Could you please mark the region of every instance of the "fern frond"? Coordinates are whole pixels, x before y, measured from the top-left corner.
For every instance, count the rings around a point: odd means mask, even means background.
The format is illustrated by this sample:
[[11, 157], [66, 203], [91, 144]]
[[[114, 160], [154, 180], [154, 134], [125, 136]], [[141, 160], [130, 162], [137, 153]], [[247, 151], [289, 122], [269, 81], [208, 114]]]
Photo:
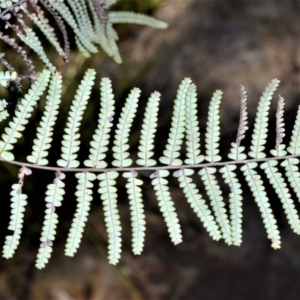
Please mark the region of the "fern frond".
[[48, 161], [46, 158], [48, 154], [48, 150], [51, 146], [53, 131], [53, 127], [56, 121], [58, 112], [59, 105], [61, 101], [62, 83], [62, 76], [57, 73], [53, 75], [51, 80], [44, 113], [42, 117], [40, 125], [37, 130], [37, 135], [33, 142], [34, 146], [31, 155], [27, 156], [27, 161], [39, 165], [47, 165]]
[[112, 125], [115, 107], [114, 108], [115, 103], [114, 98], [111, 82], [108, 78], [102, 78], [100, 85], [101, 97], [101, 106], [99, 114], [98, 123], [98, 127], [95, 132], [91, 141], [90, 146], [91, 146], [90, 151], [89, 159], [84, 162], [84, 165], [88, 167], [99, 168], [106, 168], [107, 164], [104, 159], [105, 159], [108, 148], [107, 146], [109, 142], [110, 132]]
[[132, 123], [136, 113], [138, 102], [139, 97], [141, 92], [138, 88], [134, 88], [130, 93], [127, 98], [124, 106], [123, 106], [121, 114], [117, 125], [117, 129], [115, 134], [113, 150], [113, 157], [116, 159], [112, 163], [113, 166], [120, 167], [129, 167], [132, 163], [132, 159], [128, 158], [130, 153], [126, 150], [130, 149], [128, 144], [129, 138], [129, 134]]
[[121, 248], [121, 226], [120, 219], [117, 207], [117, 198], [116, 179], [119, 174], [114, 171], [100, 174], [97, 177], [100, 182], [100, 187], [98, 191], [102, 200], [104, 212], [104, 220], [106, 225], [108, 236], [108, 255], [109, 263], [114, 265], [118, 262], [120, 258]]
[[[126, 187], [128, 194], [131, 216], [133, 254], [139, 254], [143, 251], [145, 236], [145, 216], [141, 186], [143, 182], [137, 178], [138, 172], [155, 171], [150, 176], [155, 193], [172, 242], [178, 244], [182, 241], [181, 229], [175, 207], [172, 201], [167, 178], [169, 171], [173, 170], [173, 176], [178, 177], [179, 185], [192, 208], [203, 223], [205, 228], [214, 240], [223, 238], [227, 244], [240, 245], [242, 241], [242, 190], [238, 178], [237, 165], [242, 165], [241, 169], [260, 211], [268, 237], [272, 242], [272, 247], [279, 248], [281, 244], [278, 228], [263, 182], [257, 170], [258, 164], [265, 173], [282, 204], [290, 226], [296, 233], [300, 234], [300, 219], [294, 204], [287, 184], [277, 163], [282, 160], [281, 166], [285, 168], [287, 180], [300, 199], [300, 173], [298, 168], [300, 152], [300, 107], [298, 111], [290, 143], [287, 151], [292, 155], [287, 155], [283, 141], [285, 134], [283, 112], [284, 100], [280, 95], [276, 117], [276, 140], [275, 149], [271, 150], [272, 157], [265, 158], [265, 144], [270, 100], [279, 82], [276, 78], [268, 86], [260, 99], [251, 146], [252, 159], [247, 159], [241, 141], [245, 136], [247, 128], [247, 96], [245, 87], [241, 86], [241, 112], [236, 141], [232, 145], [229, 155], [230, 161], [220, 161], [220, 130], [219, 111], [222, 91], [215, 91], [210, 102], [205, 140], [205, 158], [209, 163], [201, 163], [203, 158], [200, 154], [200, 132], [197, 117], [197, 101], [196, 86], [188, 79], [183, 80], [178, 89], [167, 144], [160, 160], [166, 166], [159, 166], [153, 158], [154, 150], [154, 137], [157, 125], [157, 119], [160, 94], [156, 92], [151, 95], [147, 104], [142, 127], [137, 164], [143, 167], [131, 167], [132, 162], [129, 149], [129, 134], [137, 109], [140, 90], [135, 87], [130, 93], [122, 110], [114, 135], [113, 148], [109, 143], [115, 111], [115, 102], [110, 80], [106, 78], [102, 78], [100, 89], [101, 93], [98, 126], [91, 141], [89, 157], [84, 163], [87, 168], [78, 168], [77, 153], [79, 149], [79, 128], [95, 77], [95, 70], [89, 70], [81, 82], [71, 106], [62, 142], [62, 159], [58, 161], [60, 167], [42, 166], [48, 163], [46, 159], [52, 139], [53, 126], [55, 122], [61, 93], [61, 77], [55, 73], [52, 77], [46, 103], [46, 110], [34, 141], [32, 154], [28, 159], [32, 168], [56, 171], [57, 175], [53, 183], [48, 186], [46, 194], [46, 212], [36, 266], [42, 269], [50, 258], [58, 219], [55, 209], [60, 206], [64, 193], [63, 172], [75, 171], [78, 182], [76, 195], [78, 203], [66, 246], [66, 254], [72, 256], [79, 246], [92, 198], [92, 182], [96, 177], [100, 180], [99, 193], [103, 203], [105, 223], [108, 235], [108, 255], [110, 263], [115, 264], [119, 261], [121, 252], [121, 224], [117, 204], [117, 192], [116, 179], [121, 171], [126, 179]], [[49, 81], [50, 73], [48, 70], [40, 75], [20, 103], [13, 119], [5, 129], [0, 146], [0, 160], [10, 160], [14, 158], [11, 152], [33, 109]], [[19, 183], [12, 188], [12, 213], [10, 228], [15, 232], [6, 238], [4, 249], [4, 257], [11, 257], [19, 242], [24, 208], [26, 197], [21, 191], [24, 175], [29, 175], [31, 171], [22, 166], [19, 176]], [[210, 202], [211, 209], [205, 202], [199, 190], [192, 180], [194, 169], [198, 169]], [[229, 188], [229, 206], [227, 215], [225, 202], [216, 175], [218, 169]], [[106, 154], [111, 147], [114, 159], [112, 168], [107, 169]], [[183, 166], [180, 157], [184, 137], [186, 140], [187, 157]], [[7, 104], [3, 99], [0, 103], [0, 117]], [[24, 165], [24, 163], [13, 161], [10, 164]], [[114, 32], [112, 38], [117, 38]], [[10, 75], [13, 69], [9, 69]]]
[[179, 220], [173, 203], [171, 200], [171, 196], [168, 187], [168, 181], [163, 177], [167, 177], [169, 175], [169, 171], [165, 170], [158, 170], [150, 175], [152, 185], [153, 185], [160, 209], [166, 223], [169, 233], [172, 242], [176, 245], [182, 242], [181, 227], [180, 229]]
[[205, 187], [208, 196], [211, 201], [211, 204], [215, 214], [216, 219], [219, 225], [224, 239], [226, 243], [230, 245], [232, 244], [230, 224], [227, 215], [227, 213], [221, 191], [215, 176], [216, 168], [209, 167], [211, 168], [203, 168], [199, 171], [199, 175], [200, 175]]
[[151, 95], [147, 104], [146, 110], [144, 116], [141, 133], [138, 155], [139, 159], [135, 162], [139, 165], [144, 166], [152, 166], [156, 164], [155, 160], [150, 158], [154, 155], [153, 148], [154, 150], [154, 138], [157, 126], [158, 109], [160, 97], [160, 93], [154, 91]]
[[65, 130], [65, 134], [63, 136], [62, 146], [61, 149], [62, 153], [61, 158], [57, 161], [57, 165], [61, 167], [75, 168], [79, 166], [79, 162], [80, 161], [76, 160], [80, 142], [79, 141], [79, 128], [83, 113], [86, 107], [91, 91], [92, 86], [94, 82], [96, 74], [95, 70], [89, 69], [81, 82], [71, 106]]
[[181, 169], [174, 172], [173, 176], [178, 178], [180, 184], [179, 184], [183, 191], [187, 200], [190, 204], [193, 210], [202, 222], [207, 231], [213, 240], [219, 240], [222, 236], [219, 228], [208, 205], [206, 205], [194, 183], [192, 182], [192, 178], [189, 177], [194, 174], [194, 170], [190, 169]]
[[131, 23], [140, 25], [144, 25], [152, 27], [164, 29], [168, 27], [167, 23], [145, 15], [137, 13], [131, 12], [109, 12], [109, 20], [112, 24], [117, 23]]
[[90, 208], [90, 203], [93, 199], [92, 192], [93, 185], [92, 181], [96, 180], [96, 175], [92, 173], [84, 172], [86, 173], [76, 173], [76, 177], [78, 180], [77, 190], [75, 194], [77, 198], [77, 206], [75, 215], [68, 235], [67, 242], [65, 250], [65, 255], [70, 256], [74, 256], [79, 246], [84, 228]]
[[131, 213], [132, 235], [132, 247], [134, 255], [139, 255], [142, 251], [144, 246], [145, 232], [145, 224], [146, 224], [145, 220], [144, 205], [143, 205], [141, 189], [139, 186], [143, 184], [141, 180], [136, 178], [138, 174], [134, 171], [130, 172], [124, 172], [123, 175], [124, 178], [127, 178], [127, 183], [126, 185]]
[[236, 246], [240, 246], [242, 242], [242, 202], [243, 198], [241, 196], [243, 192], [241, 188], [241, 184], [239, 182], [235, 173], [236, 167], [235, 165], [228, 165], [218, 170], [221, 172], [225, 182], [229, 186], [230, 190], [229, 197], [230, 223], [231, 230], [232, 244]]
[[256, 166], [257, 168], [257, 163], [253, 162], [254, 163], [248, 163], [244, 165], [241, 169], [243, 172], [246, 180], [250, 188], [254, 198], [259, 208], [267, 234], [268, 238], [272, 241], [272, 247], [276, 249], [280, 248], [281, 241], [277, 224], [276, 220], [270, 207], [269, 199], [266, 194], [263, 182], [260, 175], [259, 176], [255, 170]]
[[10, 194], [12, 196], [11, 201], [11, 212], [10, 221], [8, 229], [14, 232], [10, 235], [7, 235], [5, 239], [5, 243], [3, 247], [3, 258], [11, 258], [13, 255], [19, 243], [20, 238], [23, 225], [23, 222], [25, 207], [27, 204], [27, 195], [22, 193], [22, 189], [24, 177], [31, 174], [31, 170], [25, 167], [22, 167], [19, 172], [19, 182], [12, 185], [12, 190]]
[[266, 157], [266, 154], [264, 152], [267, 135], [267, 131], [268, 113], [272, 97], [278, 86], [280, 82], [278, 79], [273, 79], [268, 85], [260, 98], [256, 115], [253, 134], [252, 135], [252, 139], [250, 149], [249, 156], [257, 159]]
[[205, 142], [206, 154], [205, 159], [210, 162], [216, 162], [221, 160], [221, 156], [217, 154], [219, 154], [220, 127], [220, 121], [219, 112], [223, 91], [217, 90], [213, 95], [209, 105], [207, 125], [207, 128], [205, 136]]
[[202, 162], [204, 158], [203, 155], [200, 155], [200, 137], [199, 124], [197, 114], [197, 97], [196, 86], [192, 83], [189, 88], [186, 95], [186, 113], [185, 111], [186, 117], [186, 153], [187, 159], [185, 159], [185, 164], [198, 164]]
[[53, 183], [48, 185], [47, 188], [45, 202], [46, 200], [46, 209], [41, 238], [40, 239], [41, 243], [38, 252], [36, 262], [36, 268], [40, 269], [44, 268], [48, 262], [52, 252], [52, 246], [55, 239], [57, 223], [58, 223], [58, 216], [55, 211], [57, 207], [61, 206], [63, 198], [63, 196], [65, 193], [64, 189], [65, 185], [63, 181], [65, 174], [60, 172], [57, 172]]
[[13, 145], [18, 141], [16, 140], [22, 136], [20, 132], [24, 130], [29, 118], [30, 117], [34, 107], [46, 88], [49, 80], [50, 75], [50, 71], [43, 71], [38, 77], [28, 92], [19, 104], [12, 121], [10, 121], [8, 125], [5, 129], [5, 133], [2, 134], [2, 139], [0, 142], [0, 157], [6, 161], [10, 161], [14, 160], [14, 155], [9, 151], [13, 149]]
[[160, 157], [159, 161], [164, 164], [171, 166], [177, 166], [182, 165], [182, 160], [178, 159], [180, 155], [180, 151], [184, 135], [185, 123], [185, 106], [186, 96], [189, 88], [191, 84], [191, 79], [185, 78], [181, 83], [177, 92], [177, 95], [174, 103], [174, 107], [169, 136], [165, 150], [163, 152], [164, 156]]

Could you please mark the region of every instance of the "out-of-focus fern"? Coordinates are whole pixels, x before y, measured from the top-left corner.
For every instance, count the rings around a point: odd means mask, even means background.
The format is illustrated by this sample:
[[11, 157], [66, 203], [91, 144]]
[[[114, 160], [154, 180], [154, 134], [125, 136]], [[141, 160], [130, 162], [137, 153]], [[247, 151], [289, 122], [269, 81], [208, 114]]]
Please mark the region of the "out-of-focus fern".
[[[95, 70], [88, 70], [78, 88], [70, 109], [62, 139], [61, 158], [57, 161], [58, 167], [49, 167], [47, 158], [51, 147], [53, 128], [55, 124], [61, 98], [62, 78], [57, 72], [50, 76], [50, 72], [46, 70], [39, 75], [28, 92], [20, 102], [18, 108], [6, 127], [0, 141], [0, 160], [21, 166], [18, 183], [13, 185], [11, 195], [11, 219], [9, 227], [13, 234], [7, 236], [3, 250], [4, 257], [11, 257], [19, 244], [27, 196], [22, 191], [25, 175], [30, 175], [31, 171], [36, 168], [55, 172], [54, 181], [46, 187], [46, 208], [36, 266], [42, 269], [50, 258], [58, 224], [58, 215], [55, 210], [62, 204], [65, 185], [64, 180], [67, 173], [74, 172], [78, 181], [75, 193], [77, 206], [66, 244], [65, 254], [72, 257], [79, 247], [90, 208], [95, 180], [99, 181], [98, 192], [103, 203], [104, 217], [108, 238], [108, 257], [110, 263], [116, 264], [121, 256], [121, 234], [122, 228], [117, 203], [118, 199], [119, 173], [125, 178], [128, 201], [130, 207], [132, 231], [132, 249], [134, 254], [139, 254], [143, 251], [145, 236], [145, 217], [142, 187], [147, 178], [140, 178], [148, 174], [157, 198], [159, 207], [165, 221], [172, 243], [177, 244], [182, 241], [180, 222], [171, 195], [168, 178], [171, 170], [188, 202], [213, 240], [223, 240], [230, 245], [242, 245], [242, 209], [243, 191], [236, 171], [240, 168], [259, 208], [268, 238], [274, 248], [279, 248], [281, 244], [279, 230], [265, 188], [265, 183], [260, 174], [264, 172], [279, 198], [291, 229], [300, 235], [300, 219], [287, 184], [300, 196], [300, 175], [298, 167], [300, 152], [300, 107], [291, 134], [291, 140], [287, 150], [283, 142], [285, 135], [283, 115], [284, 99], [280, 95], [278, 103], [275, 147], [269, 152], [273, 155], [268, 158], [265, 150], [268, 131], [268, 113], [272, 97], [279, 84], [279, 80], [275, 79], [270, 82], [260, 98], [256, 115], [250, 150], [248, 159], [241, 143], [248, 129], [247, 104], [247, 95], [245, 87], [241, 86], [241, 112], [236, 141], [232, 144], [228, 156], [230, 161], [222, 160], [223, 155], [220, 148], [220, 112], [222, 92], [217, 90], [213, 95], [209, 105], [204, 145], [205, 151], [203, 156], [200, 147], [200, 131], [197, 116], [197, 98], [196, 87], [190, 79], [184, 79], [180, 85], [176, 96], [170, 130], [160, 161], [164, 166], [158, 165], [153, 157], [154, 153], [160, 95], [157, 91], [149, 97], [142, 122], [136, 165], [131, 154], [129, 140], [131, 127], [138, 110], [139, 89], [135, 88], [131, 90], [117, 120], [115, 132], [111, 132], [115, 119], [115, 102], [111, 83], [108, 78], [102, 78], [100, 84], [100, 108], [97, 127], [90, 143], [88, 158], [84, 162], [85, 168], [81, 168], [78, 153], [80, 142], [79, 128], [85, 108], [88, 104], [95, 78]], [[33, 143], [32, 153], [27, 157], [28, 163], [14, 161], [13, 148], [29, 120], [33, 108], [46, 89], [50, 80], [45, 109]], [[206, 194], [202, 195], [193, 180], [197, 169], [205, 187]], [[8, 72], [0, 74], [1, 82], [4, 86], [16, 76]], [[219, 180], [218, 171], [229, 188], [229, 195], [222, 194]], [[1, 100], [0, 111], [2, 118], [7, 117], [5, 100]], [[110, 150], [114, 160], [110, 163], [105, 157]], [[281, 171], [286, 170], [287, 183], [282, 175]], [[230, 198], [228, 208], [224, 201], [226, 197]], [[185, 151], [181, 150], [184, 142], [186, 143]], [[110, 137], [115, 137], [110, 147]], [[283, 166], [282, 170], [278, 166], [279, 160]]]
[[[26, 15], [36, 25], [65, 61], [67, 61], [69, 53], [69, 43], [67, 33], [65, 26], [67, 24], [73, 30], [75, 37], [75, 41], [79, 50], [87, 57], [98, 51], [97, 44], [110, 56], [118, 63], [122, 62], [118, 47], [116, 43], [118, 36], [112, 25], [119, 23], [130, 23], [149, 26], [163, 29], [167, 27], [166, 23], [152, 17], [132, 12], [110, 11], [110, 7], [117, 1], [105, 0], [21, 0], [2, 0], [0, 7], [0, 21], [4, 24], [0, 28], [0, 34], [3, 36], [2, 41], [11, 45], [15, 40], [5, 33], [7, 28], [11, 28], [19, 37], [22, 42], [23, 42], [37, 54], [47, 68], [53, 73], [56, 71], [56, 67], [50, 62], [44, 51], [43, 45], [34, 31], [26, 25]], [[21, 44], [17, 47], [13, 47], [21, 56], [25, 50]], [[62, 33], [64, 40], [63, 45], [57, 35], [58, 30]], [[32, 74], [32, 69], [28, 67], [30, 74]]]

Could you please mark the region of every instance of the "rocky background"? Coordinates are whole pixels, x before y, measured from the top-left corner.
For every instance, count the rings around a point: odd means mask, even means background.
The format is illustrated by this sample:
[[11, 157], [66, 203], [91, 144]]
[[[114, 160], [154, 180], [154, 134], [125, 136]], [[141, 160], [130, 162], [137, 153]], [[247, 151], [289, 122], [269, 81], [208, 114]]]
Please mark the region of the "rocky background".
[[[183, 230], [183, 243], [178, 246], [172, 245], [149, 182], [145, 179], [144, 196], [147, 226], [145, 250], [140, 257], [133, 256], [130, 247], [131, 240], [128, 200], [124, 189], [120, 188], [119, 206], [123, 228], [123, 252], [120, 264], [115, 267], [108, 265], [106, 257], [106, 236], [100, 199], [94, 201], [79, 252], [73, 259], [65, 257], [63, 251], [65, 240], [75, 208], [74, 189], [74, 178], [69, 179], [67, 186], [71, 186], [59, 211], [60, 223], [52, 257], [46, 269], [39, 271], [33, 267], [38, 246], [43, 215], [45, 186], [53, 180], [53, 175], [36, 171], [26, 182], [29, 203], [21, 242], [15, 257], [9, 260], [0, 259], [0, 299], [53, 299], [57, 300], [90, 299], [206, 299], [300, 299], [300, 238], [290, 230], [280, 202], [267, 184], [268, 194], [281, 231], [282, 249], [276, 251], [272, 249], [266, 235], [258, 209], [247, 186], [244, 195], [243, 243], [241, 247], [230, 247], [221, 242], [212, 242], [187, 203], [175, 180], [171, 179], [171, 191]], [[135, 26], [119, 27], [121, 53], [125, 63], [117, 65], [101, 53], [85, 61], [79, 53], [73, 52], [69, 65], [57, 61], [66, 78], [65, 85], [66, 94], [62, 110], [68, 108], [73, 95], [70, 96], [87, 67], [97, 68], [99, 78], [104, 76], [112, 78], [117, 101], [123, 102], [130, 88], [136, 86], [143, 90], [142, 99], [146, 100], [152, 91], [157, 90], [162, 93], [157, 151], [158, 156], [163, 146], [159, 141], [164, 140], [170, 124], [171, 111], [177, 88], [183, 78], [189, 77], [197, 84], [199, 99], [199, 117], [202, 136], [205, 131], [208, 103], [214, 90], [223, 89], [224, 95], [221, 110], [221, 136], [222, 156], [226, 157], [230, 143], [234, 142], [239, 118], [239, 85], [244, 84], [248, 91], [249, 123], [253, 122], [258, 100], [264, 88], [273, 77], [282, 81], [271, 108], [269, 148], [274, 147], [276, 102], [279, 93], [286, 98], [286, 111], [285, 118], [288, 133], [293, 124], [300, 97], [299, 85], [300, 59], [300, 1], [200, 0], [149, 0], [148, 6], [143, 0], [125, 0], [115, 9], [127, 9], [153, 14], [169, 23], [169, 29], [162, 31]], [[2, 207], [1, 211], [0, 232], [2, 238], [7, 234], [10, 186], [16, 179], [17, 169], [7, 164], [0, 164], [0, 170]], [[92, 102], [83, 126], [83, 146], [87, 147], [96, 123], [96, 100]], [[24, 139], [21, 143], [19, 153], [20, 160], [24, 159], [29, 151]], [[131, 143], [135, 148], [139, 134], [138, 127], [132, 133]], [[204, 191], [202, 184], [198, 178], [199, 190]], [[31, 140], [34, 134], [33, 129], [27, 138]], [[227, 189], [222, 185], [226, 202]], [[60, 151], [59, 138], [55, 150]], [[142, 100], [140, 110], [146, 104]], [[250, 145], [247, 138], [244, 145]]]

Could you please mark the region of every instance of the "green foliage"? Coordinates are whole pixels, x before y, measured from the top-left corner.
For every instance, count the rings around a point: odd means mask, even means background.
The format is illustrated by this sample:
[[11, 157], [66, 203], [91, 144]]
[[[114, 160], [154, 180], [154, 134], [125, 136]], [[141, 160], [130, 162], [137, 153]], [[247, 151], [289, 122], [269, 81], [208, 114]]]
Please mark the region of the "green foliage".
[[[78, 88], [70, 109], [62, 141], [62, 156], [57, 162], [58, 167], [49, 167], [47, 158], [51, 147], [53, 130], [59, 109], [62, 86], [62, 77], [56, 73], [50, 78], [50, 72], [46, 70], [38, 76], [28, 92], [20, 102], [13, 117], [4, 130], [0, 144], [0, 160], [21, 165], [18, 183], [13, 185], [11, 195], [11, 219], [9, 227], [13, 234], [7, 236], [3, 250], [3, 257], [11, 258], [19, 244], [27, 196], [22, 191], [25, 176], [31, 174], [31, 169], [37, 168], [55, 172], [54, 182], [47, 186], [45, 199], [46, 203], [45, 218], [42, 230], [41, 243], [37, 256], [36, 267], [43, 268], [50, 258], [58, 222], [57, 207], [61, 206], [64, 197], [65, 173], [75, 169], [78, 182], [76, 188], [77, 208], [67, 240], [65, 254], [72, 257], [79, 247], [93, 198], [92, 191], [95, 179], [99, 181], [98, 191], [103, 204], [104, 216], [108, 237], [108, 258], [110, 263], [117, 264], [121, 256], [121, 223], [117, 205], [119, 181], [117, 182], [120, 171], [125, 179], [131, 215], [132, 235], [132, 249], [134, 254], [141, 254], [144, 246], [146, 224], [142, 191], [143, 180], [138, 176], [149, 176], [172, 242], [176, 245], [182, 241], [182, 234], [176, 209], [171, 197], [168, 179], [171, 169], [190, 205], [211, 237], [216, 241], [223, 239], [227, 244], [239, 246], [242, 242], [242, 213], [243, 191], [237, 175], [239, 165], [260, 211], [267, 234], [274, 248], [280, 248], [281, 242], [278, 227], [258, 166], [263, 170], [281, 202], [290, 227], [295, 233], [300, 234], [300, 219], [293, 202], [289, 188], [278, 166], [279, 159], [291, 187], [299, 197], [300, 193], [300, 175], [298, 167], [300, 151], [300, 108], [291, 135], [291, 140], [286, 153], [283, 141], [285, 134], [283, 116], [284, 99], [280, 96], [276, 116], [276, 135], [275, 148], [270, 151], [273, 157], [266, 157], [265, 147], [268, 125], [268, 113], [271, 99], [279, 83], [277, 79], [272, 80], [261, 96], [258, 106], [249, 154], [250, 159], [243, 153], [245, 148], [240, 145], [247, 131], [247, 94], [245, 88], [241, 86], [241, 113], [236, 142], [232, 144], [229, 155], [230, 161], [222, 161], [220, 150], [220, 110], [222, 91], [215, 91], [209, 104], [207, 126], [205, 136], [205, 156], [201, 155], [200, 142], [200, 130], [197, 118], [197, 100], [196, 87], [190, 79], [184, 79], [180, 85], [176, 96], [170, 130], [163, 155], [160, 160], [165, 166], [160, 166], [153, 160], [160, 94], [156, 91], [149, 97], [141, 127], [140, 141], [135, 166], [129, 148], [130, 129], [138, 110], [139, 88], [132, 88], [117, 120], [115, 132], [111, 132], [115, 117], [115, 104], [111, 82], [107, 77], [100, 80], [100, 108], [97, 127], [91, 141], [89, 156], [84, 162], [85, 168], [79, 168], [78, 152], [80, 143], [79, 129], [83, 114], [88, 104], [95, 78], [95, 71], [90, 69], [86, 73]], [[50, 80], [44, 116], [43, 115], [34, 140], [32, 153], [27, 157], [29, 164], [14, 161], [14, 146], [28, 122], [34, 107], [47, 87]], [[206, 195], [202, 195], [193, 180], [195, 169], [199, 169], [198, 173], [205, 187]], [[226, 196], [222, 192], [218, 177], [218, 171], [229, 188], [229, 207], [225, 203]], [[105, 168], [110, 164], [105, 155], [111, 151], [113, 158], [110, 168]], [[185, 155], [181, 148], [185, 140], [186, 144]], [[5, 111], [5, 99], [0, 107]], [[114, 137], [112, 148], [110, 144], [110, 137]]]
[[[71, 28], [74, 34], [76, 44], [78, 48], [84, 56], [88, 57], [93, 53], [98, 52], [97, 44], [110, 56], [118, 63], [122, 62], [118, 47], [116, 43], [118, 36], [112, 25], [120, 23], [130, 23], [149, 26], [163, 29], [167, 27], [166, 23], [149, 16], [133, 12], [119, 11], [110, 11], [110, 7], [117, 1], [107, 0], [100, 1], [96, 0], [58, 0], [54, 1], [40, 0], [35, 1], [30, 0], [5, 1], [0, 4], [0, 18], [6, 24], [0, 30], [0, 39], [15, 49], [24, 60], [31, 76], [34, 76], [34, 67], [31, 61], [27, 59], [25, 50], [22, 45], [17, 45], [15, 39], [9, 37], [9, 32], [5, 33], [7, 27], [15, 32], [22, 42], [34, 51], [42, 61], [45, 67], [49, 69], [53, 74], [57, 68], [51, 63], [44, 50], [43, 44], [32, 28], [29, 28], [26, 24], [26, 15], [31, 20], [53, 46], [61, 57], [67, 62], [70, 49], [66, 25]], [[63, 37], [63, 43], [61, 42], [57, 31], [60, 31]]]

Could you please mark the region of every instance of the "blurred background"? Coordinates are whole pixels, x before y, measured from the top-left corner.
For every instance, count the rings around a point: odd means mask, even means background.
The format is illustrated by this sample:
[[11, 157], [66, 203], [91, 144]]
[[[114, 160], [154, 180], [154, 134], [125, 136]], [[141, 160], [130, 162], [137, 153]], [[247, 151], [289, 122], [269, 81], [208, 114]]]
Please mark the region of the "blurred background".
[[[28, 202], [21, 241], [14, 257], [10, 260], [0, 259], [0, 299], [49, 299], [62, 300], [85, 299], [172, 299], [300, 299], [300, 238], [290, 230], [280, 202], [267, 182], [266, 187], [282, 235], [282, 249], [274, 251], [266, 235], [258, 209], [247, 186], [243, 195], [243, 243], [241, 247], [228, 246], [222, 242], [214, 242], [205, 231], [184, 197], [175, 179], [170, 178], [170, 189], [181, 223], [183, 234], [183, 242], [175, 247], [169, 239], [166, 226], [160, 213], [149, 179], [143, 177], [145, 184], [143, 190], [147, 226], [145, 248], [141, 256], [134, 256], [131, 251], [131, 234], [130, 215], [124, 182], [120, 180], [118, 206], [121, 216], [123, 245], [121, 262], [116, 266], [108, 265], [106, 255], [107, 240], [100, 197], [95, 194], [89, 218], [78, 253], [72, 258], [64, 256], [64, 245], [75, 209], [75, 180], [72, 174], [66, 178], [66, 195], [62, 207], [58, 208], [59, 222], [52, 258], [44, 270], [38, 271], [34, 266], [43, 221], [45, 188], [55, 178], [53, 173], [35, 170], [25, 181], [24, 190], [28, 195]], [[100, 51], [87, 60], [74, 49], [71, 54], [70, 61], [67, 65], [55, 54], [52, 48], [46, 49], [64, 76], [64, 94], [49, 163], [53, 166], [60, 154], [60, 141], [67, 112], [77, 87], [87, 68], [95, 68], [97, 72], [97, 81], [81, 127], [81, 162], [86, 158], [90, 140], [97, 123], [97, 114], [99, 107], [99, 81], [101, 77], [108, 77], [112, 80], [118, 108], [123, 103], [132, 86], [143, 89], [139, 109], [143, 111], [147, 98], [155, 89], [162, 94], [158, 132], [156, 140], [156, 156], [160, 155], [165, 143], [177, 88], [183, 78], [190, 77], [198, 87], [199, 121], [203, 138], [208, 105], [212, 93], [217, 89], [222, 89], [224, 94], [221, 110], [221, 156], [226, 159], [231, 142], [235, 141], [239, 118], [240, 94], [239, 85], [244, 84], [248, 92], [249, 123], [253, 125], [257, 104], [262, 91], [272, 78], [281, 79], [281, 84], [273, 100], [267, 149], [273, 148], [275, 143], [275, 124], [276, 104], [279, 93], [286, 99], [285, 116], [287, 132], [291, 132], [300, 98], [299, 84], [300, 80], [300, 0], [226, 0], [121, 0], [112, 10], [130, 10], [155, 16], [169, 23], [168, 30], [159, 30], [132, 25], [116, 26], [120, 37], [119, 45], [124, 64], [118, 65]], [[0, 163], [1, 192], [0, 234], [2, 242], [8, 231], [10, 186], [17, 181], [18, 168], [5, 163]], [[15, 153], [18, 160], [23, 162], [30, 152], [35, 132], [43, 106], [42, 100], [26, 133], [16, 148]], [[131, 136], [132, 153], [136, 152], [142, 115], [138, 114]], [[219, 180], [227, 204], [228, 188]], [[6, 51], [6, 59], [12, 63], [15, 54]], [[206, 198], [202, 182], [196, 178], [197, 185]], [[300, 209], [297, 197], [293, 195], [297, 208]], [[14, 99], [10, 99], [12, 112], [14, 109]], [[243, 144], [249, 146], [249, 137]], [[289, 142], [288, 135], [284, 142]]]

